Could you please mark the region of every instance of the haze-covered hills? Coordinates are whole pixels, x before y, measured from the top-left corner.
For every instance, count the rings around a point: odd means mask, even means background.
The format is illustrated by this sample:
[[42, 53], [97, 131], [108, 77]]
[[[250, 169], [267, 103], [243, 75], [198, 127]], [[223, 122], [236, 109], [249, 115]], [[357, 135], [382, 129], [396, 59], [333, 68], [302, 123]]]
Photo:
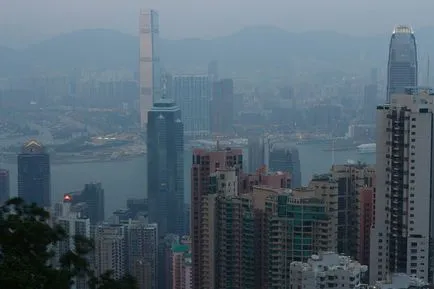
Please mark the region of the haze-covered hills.
[[[287, 76], [291, 74], [316, 73], [331, 71], [348, 73], [353, 72], [367, 71], [372, 67], [384, 67], [386, 63], [389, 34], [369, 37], [356, 37], [328, 31], [293, 33], [274, 27], [250, 27], [228, 36], [207, 40], [195, 39], [169, 40], [161, 39], [161, 61], [168, 70], [178, 72], [192, 72], [205, 71], [207, 63], [212, 60], [218, 60], [222, 69], [222, 75], [242, 77], [255, 72], [260, 75]], [[77, 69], [127, 69], [135, 72], [138, 67], [138, 37], [111, 30], [95, 29], [93, 30], [82, 30], [60, 35], [33, 45], [19, 51], [0, 46], [0, 76], [26, 75], [44, 72], [54, 72], [67, 73]], [[434, 51], [434, 28], [422, 28], [415, 33], [419, 46], [419, 55], [426, 55], [426, 51]]]

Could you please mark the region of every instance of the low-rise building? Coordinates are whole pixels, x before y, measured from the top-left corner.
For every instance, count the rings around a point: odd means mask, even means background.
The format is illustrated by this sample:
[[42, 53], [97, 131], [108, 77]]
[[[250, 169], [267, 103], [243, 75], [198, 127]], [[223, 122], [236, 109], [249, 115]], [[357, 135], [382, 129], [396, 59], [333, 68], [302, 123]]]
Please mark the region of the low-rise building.
[[368, 266], [363, 265], [347, 256], [343, 256], [332, 252], [325, 252], [318, 255], [312, 255], [307, 262], [292, 262], [290, 266], [291, 284], [291, 289], [296, 289], [300, 288], [307, 289], [312, 289], [343, 288], [348, 289], [355, 288], [359, 285], [364, 273], [367, 272]]

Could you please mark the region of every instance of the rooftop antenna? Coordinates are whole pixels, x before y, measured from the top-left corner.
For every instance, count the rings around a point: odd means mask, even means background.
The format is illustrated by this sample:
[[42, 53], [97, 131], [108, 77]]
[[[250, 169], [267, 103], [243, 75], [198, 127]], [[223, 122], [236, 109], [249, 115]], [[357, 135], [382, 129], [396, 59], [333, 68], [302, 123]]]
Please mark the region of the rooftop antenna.
[[167, 80], [166, 76], [164, 76], [162, 82], [163, 82], [162, 85], [162, 94], [161, 99], [164, 99], [162, 100], [166, 99], [167, 93]]
[[430, 84], [430, 58], [428, 53], [427, 66], [427, 85], [429, 88]]

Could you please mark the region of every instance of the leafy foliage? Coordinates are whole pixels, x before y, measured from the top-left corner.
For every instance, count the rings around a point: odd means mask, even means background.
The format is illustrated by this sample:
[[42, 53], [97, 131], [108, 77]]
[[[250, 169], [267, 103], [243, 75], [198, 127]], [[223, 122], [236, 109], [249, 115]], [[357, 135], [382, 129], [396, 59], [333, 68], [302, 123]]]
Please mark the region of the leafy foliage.
[[75, 250], [68, 252], [59, 258], [57, 267], [53, 263], [55, 255], [54, 248], [57, 243], [70, 237], [59, 225], [50, 225], [50, 216], [48, 212], [34, 204], [26, 204], [21, 198], [13, 198], [0, 207], [0, 288], [29, 289], [69, 289], [73, 283], [74, 277], [89, 277], [89, 289], [136, 289], [137, 285], [133, 277], [127, 276], [119, 280], [112, 279], [112, 273], [108, 272], [98, 277], [94, 275], [85, 256], [93, 250], [93, 242], [81, 236], [74, 236]]

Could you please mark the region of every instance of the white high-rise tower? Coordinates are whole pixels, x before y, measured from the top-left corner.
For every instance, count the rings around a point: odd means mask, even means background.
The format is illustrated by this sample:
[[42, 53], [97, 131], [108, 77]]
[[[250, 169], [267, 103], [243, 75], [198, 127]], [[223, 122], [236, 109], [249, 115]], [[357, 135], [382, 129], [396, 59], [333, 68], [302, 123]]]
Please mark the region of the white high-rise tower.
[[369, 274], [371, 283], [380, 280], [386, 280], [390, 273], [408, 273], [431, 283], [433, 279], [432, 252], [432, 243], [434, 235], [434, 218], [433, 214], [434, 202], [434, 127], [433, 123], [434, 99], [434, 90], [419, 88], [407, 88], [404, 93], [392, 95], [390, 104], [377, 107], [377, 142], [375, 210], [371, 237]]
[[161, 84], [160, 79], [161, 77], [159, 51], [159, 22], [158, 13], [153, 10], [141, 10], [139, 22], [140, 48], [139, 82], [140, 88], [140, 120], [142, 128], [146, 128], [148, 112], [151, 109], [154, 102], [160, 99]]

